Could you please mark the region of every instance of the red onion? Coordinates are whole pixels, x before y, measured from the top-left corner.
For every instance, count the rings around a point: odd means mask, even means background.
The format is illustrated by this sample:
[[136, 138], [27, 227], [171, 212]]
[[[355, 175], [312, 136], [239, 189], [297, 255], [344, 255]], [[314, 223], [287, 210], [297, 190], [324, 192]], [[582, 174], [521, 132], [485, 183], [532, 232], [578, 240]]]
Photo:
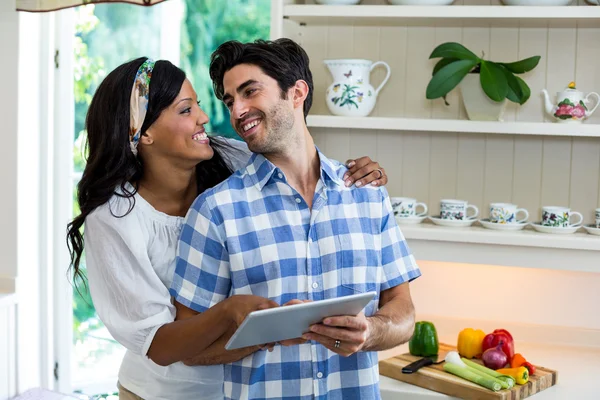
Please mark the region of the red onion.
[[491, 369], [495, 370], [503, 368], [507, 363], [508, 359], [506, 355], [502, 350], [502, 341], [494, 348], [490, 348], [485, 351], [482, 355], [482, 360], [485, 366]]

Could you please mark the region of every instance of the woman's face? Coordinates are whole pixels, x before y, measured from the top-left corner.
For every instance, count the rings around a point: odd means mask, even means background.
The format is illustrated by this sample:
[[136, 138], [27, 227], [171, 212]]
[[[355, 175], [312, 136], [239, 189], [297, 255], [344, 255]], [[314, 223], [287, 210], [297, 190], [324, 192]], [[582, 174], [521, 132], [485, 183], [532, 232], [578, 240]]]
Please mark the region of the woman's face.
[[159, 117], [150, 127], [141, 139], [143, 146], [142, 154], [147, 159], [155, 157], [161, 159], [169, 160], [177, 164], [183, 163], [187, 166], [194, 166], [200, 162], [213, 158], [213, 150], [210, 145], [204, 126], [209, 120], [207, 115], [203, 112], [198, 103], [197, 96], [190, 82], [186, 79], [183, 84], [178, 96], [170, 106], [163, 110]]

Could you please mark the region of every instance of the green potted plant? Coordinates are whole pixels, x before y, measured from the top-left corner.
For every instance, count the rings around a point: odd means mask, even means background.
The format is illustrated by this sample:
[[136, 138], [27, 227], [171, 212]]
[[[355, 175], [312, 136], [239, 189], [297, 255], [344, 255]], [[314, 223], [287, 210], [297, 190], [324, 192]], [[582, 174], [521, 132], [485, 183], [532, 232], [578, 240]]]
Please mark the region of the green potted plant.
[[509, 63], [492, 62], [479, 57], [462, 45], [454, 42], [448, 42], [440, 45], [434, 49], [429, 58], [441, 58], [434, 67], [431, 80], [428, 85], [426, 91], [427, 100], [443, 97], [447, 106], [446, 95], [459, 84], [469, 120], [501, 120], [507, 100], [522, 105], [529, 99], [531, 92], [529, 86], [516, 74], [522, 74], [536, 68], [541, 56], [535, 56], [518, 61]]

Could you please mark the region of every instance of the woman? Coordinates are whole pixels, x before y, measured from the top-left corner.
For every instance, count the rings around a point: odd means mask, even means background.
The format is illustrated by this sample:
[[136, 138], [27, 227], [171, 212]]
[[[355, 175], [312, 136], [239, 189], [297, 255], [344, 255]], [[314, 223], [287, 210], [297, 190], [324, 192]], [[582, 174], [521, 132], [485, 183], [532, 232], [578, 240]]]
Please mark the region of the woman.
[[[250, 311], [277, 306], [273, 301], [255, 296], [232, 296], [206, 312], [185, 320], [175, 321], [175, 310], [168, 292], [172, 279], [177, 242], [183, 218], [194, 199], [206, 189], [226, 179], [232, 171], [244, 165], [249, 155], [242, 142], [209, 139], [204, 128], [209, 119], [199, 106], [196, 95], [184, 72], [167, 61], [154, 62], [145, 58], [139, 58], [118, 67], [107, 76], [98, 88], [90, 105], [86, 121], [88, 140], [88, 161], [78, 188], [78, 201], [81, 212], [69, 225], [68, 238], [74, 275], [81, 276], [80, 261], [85, 246], [81, 228], [85, 222], [86, 261], [91, 293], [98, 314], [115, 339], [127, 348], [119, 373], [119, 395], [121, 399], [222, 399], [222, 366], [189, 367], [178, 361], [195, 357], [208, 350], [223, 334], [236, 328]], [[361, 175], [363, 184], [372, 182], [383, 185], [387, 181], [378, 164], [364, 158], [355, 161], [349, 180]]]

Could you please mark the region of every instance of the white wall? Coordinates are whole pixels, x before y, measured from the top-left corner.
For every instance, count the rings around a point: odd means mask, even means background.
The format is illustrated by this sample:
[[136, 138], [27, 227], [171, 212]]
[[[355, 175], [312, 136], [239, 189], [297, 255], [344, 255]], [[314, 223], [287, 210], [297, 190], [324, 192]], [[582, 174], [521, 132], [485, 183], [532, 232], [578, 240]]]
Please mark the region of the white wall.
[[0, 209], [2, 213], [0, 228], [0, 291], [14, 292], [14, 278], [17, 273], [17, 238], [16, 234], [17, 218], [16, 210], [17, 206], [17, 177], [15, 173], [17, 169], [17, 108], [18, 84], [17, 80], [18, 42], [18, 16], [15, 10], [15, 0], [0, 1], [0, 59], [0, 121], [2, 121], [2, 146], [0, 146], [0, 187], [2, 191], [0, 198]]
[[14, 0], [0, 1], [0, 92], [0, 120], [2, 124], [2, 145], [0, 149], [0, 175], [2, 222], [0, 226], [0, 290], [17, 292], [17, 327], [12, 324], [6, 328], [13, 334], [2, 338], [17, 342], [8, 343], [9, 348], [16, 348], [17, 368], [0, 377], [0, 381], [7, 379], [15, 380], [13, 387], [19, 392], [50, 383], [42, 378], [43, 346], [41, 303], [47, 303], [42, 297], [44, 292], [40, 286], [40, 270], [47, 265], [41, 262], [40, 251], [40, 211], [45, 201], [40, 198], [40, 173], [42, 169], [40, 162], [40, 138], [44, 131], [41, 126], [42, 114], [47, 102], [43, 97], [45, 83], [41, 75], [44, 68], [41, 44], [51, 39], [42, 37], [42, 21], [45, 17], [39, 14], [16, 13]]
[[505, 322], [517, 324], [545, 325], [577, 328], [596, 329], [600, 335], [600, 314], [597, 310], [600, 303], [600, 273], [594, 273], [497, 266], [466, 264], [457, 264], [419, 261], [423, 275], [411, 284], [411, 290], [417, 313], [423, 315], [435, 315], [447, 318]]

